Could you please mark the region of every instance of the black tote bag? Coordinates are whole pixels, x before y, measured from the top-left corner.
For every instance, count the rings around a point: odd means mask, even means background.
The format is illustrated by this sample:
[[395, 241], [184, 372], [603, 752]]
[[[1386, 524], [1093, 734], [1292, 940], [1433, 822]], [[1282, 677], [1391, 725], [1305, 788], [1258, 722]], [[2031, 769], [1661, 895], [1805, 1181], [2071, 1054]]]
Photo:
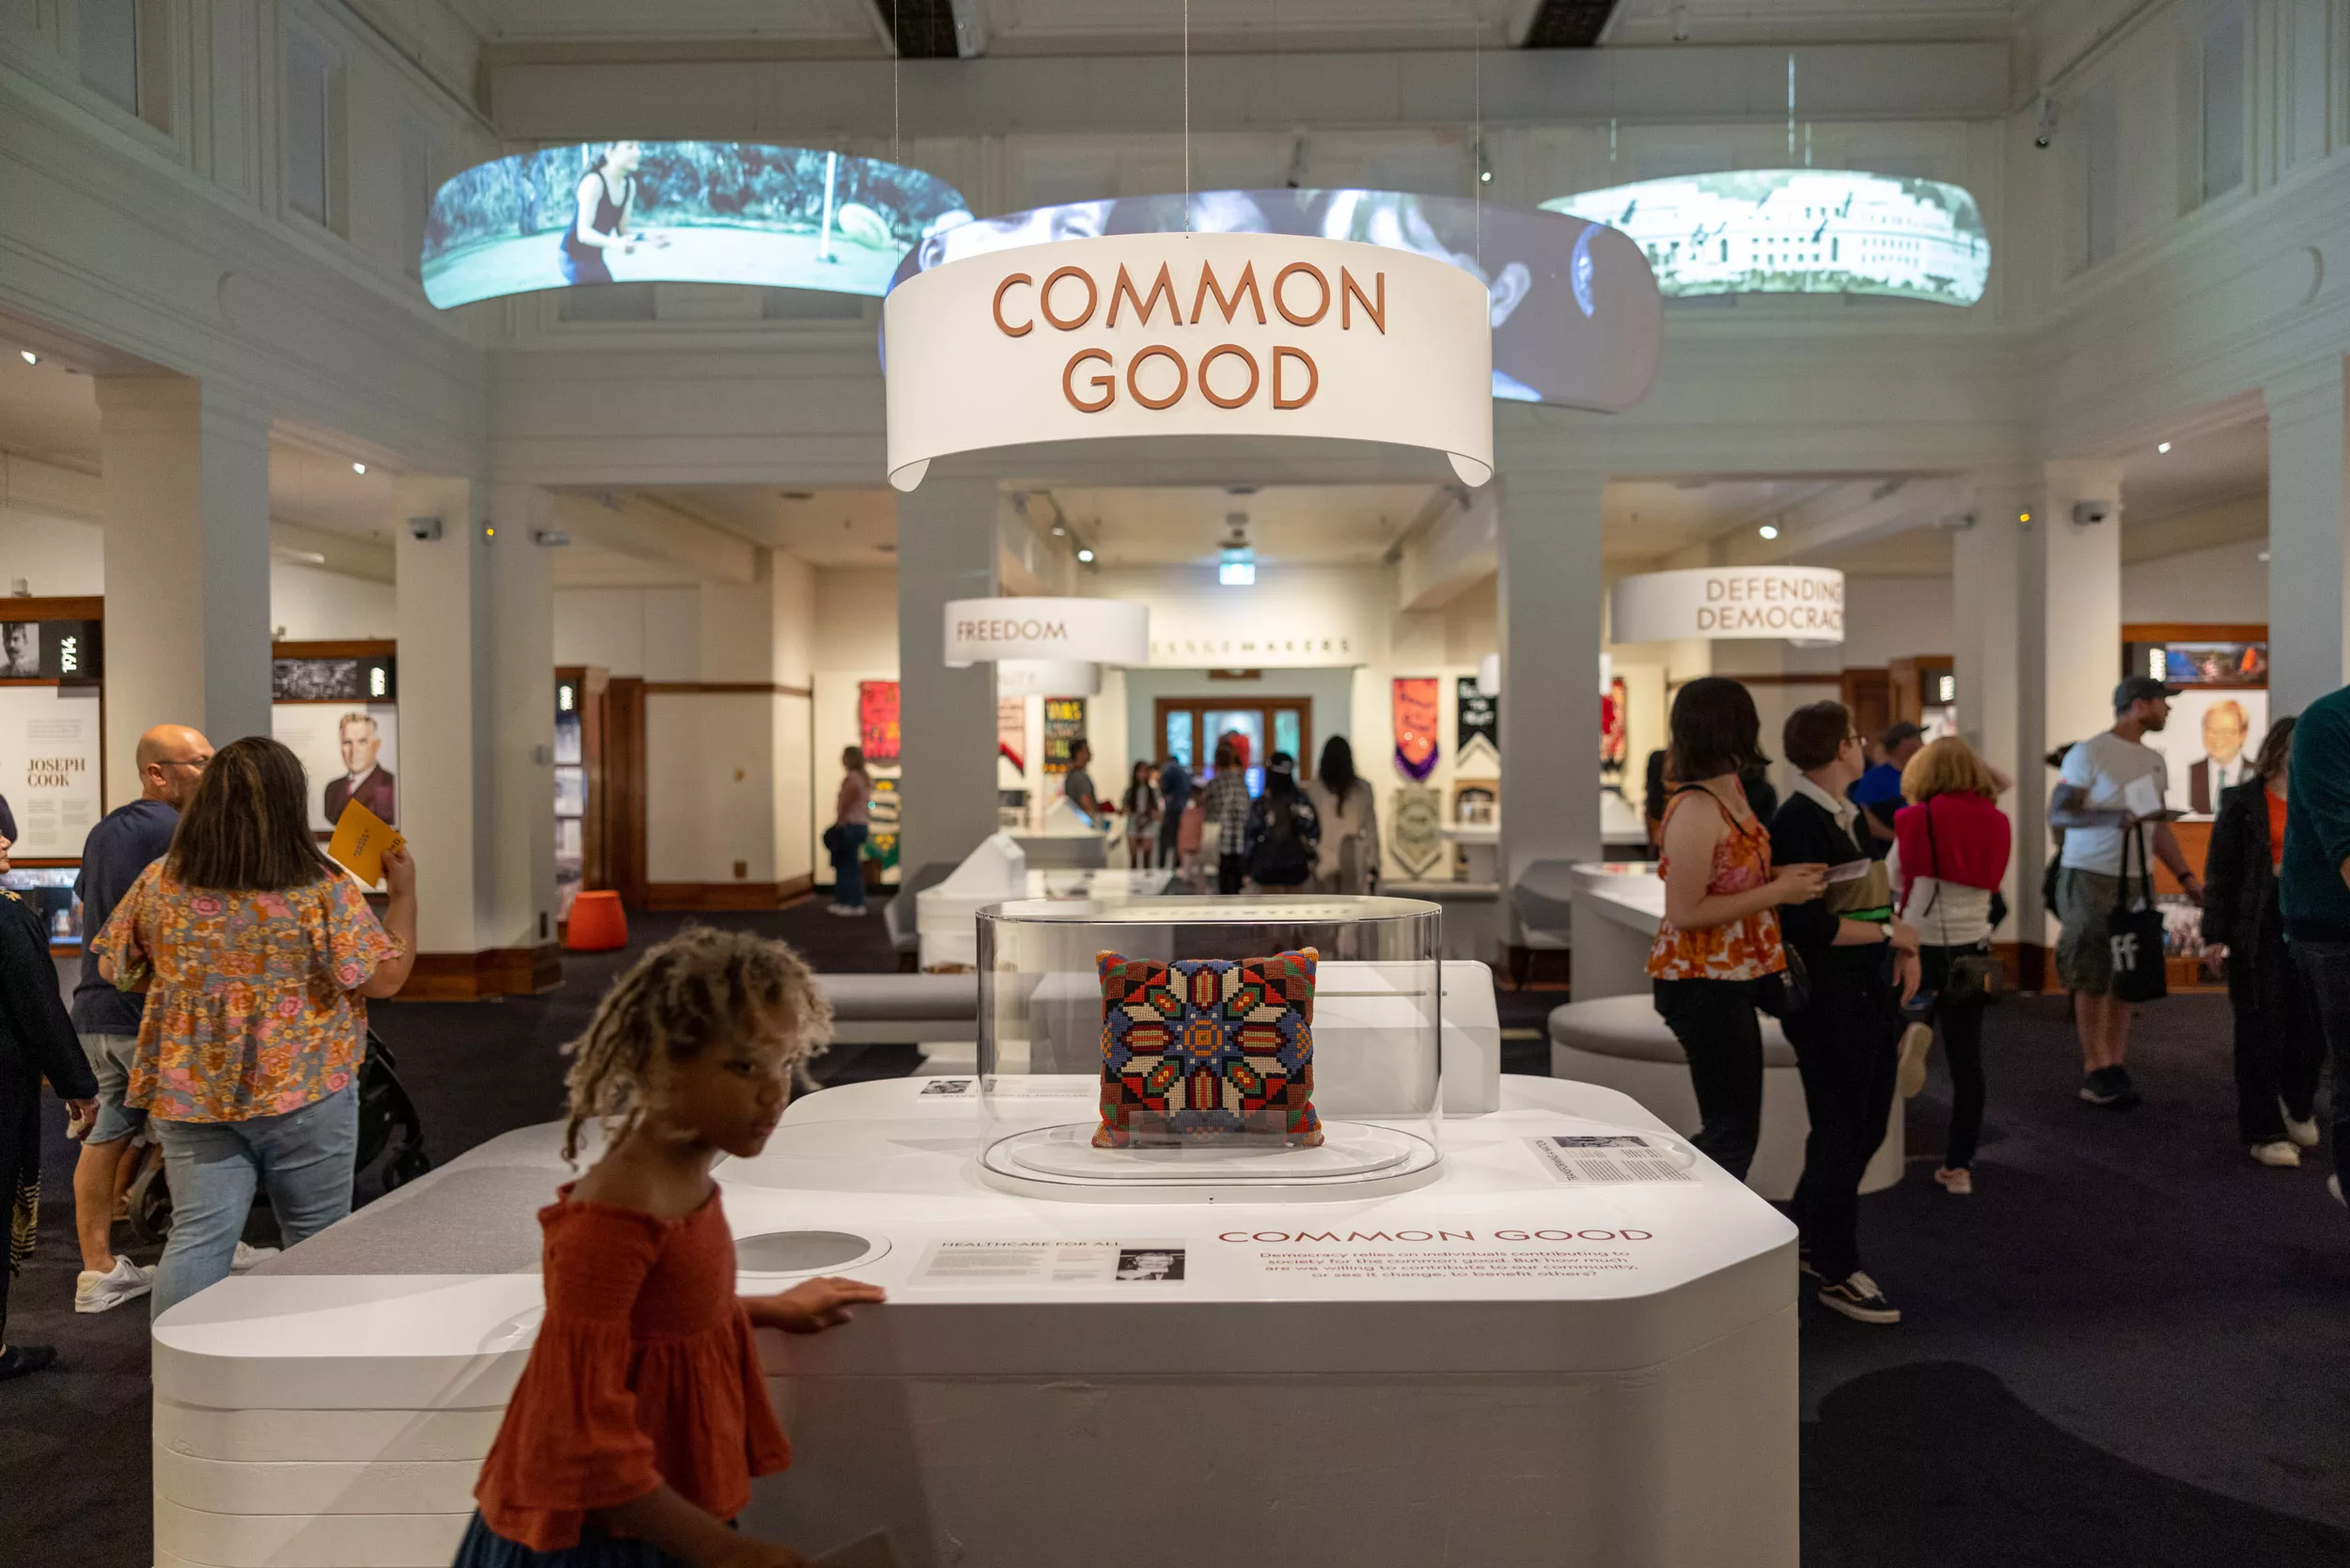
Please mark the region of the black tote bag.
[[[2125, 829], [2120, 888], [2108, 923], [2108, 940], [2112, 962], [2112, 995], [2119, 1000], [2136, 1005], [2161, 999], [2167, 996], [2164, 923], [2160, 910], [2153, 903], [2150, 861], [2142, 828]], [[2138, 851], [2141, 902], [2133, 906], [2130, 857], [2133, 846]]]

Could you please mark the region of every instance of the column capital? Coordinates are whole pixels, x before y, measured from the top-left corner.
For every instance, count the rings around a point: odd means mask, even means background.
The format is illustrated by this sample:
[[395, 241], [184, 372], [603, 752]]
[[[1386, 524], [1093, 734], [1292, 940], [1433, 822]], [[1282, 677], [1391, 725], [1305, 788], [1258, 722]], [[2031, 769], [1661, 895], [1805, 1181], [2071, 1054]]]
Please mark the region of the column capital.
[[194, 377], [160, 373], [155, 375], [95, 377], [92, 381], [102, 426], [112, 431], [135, 434], [159, 433], [198, 426], [210, 436], [266, 446], [272, 416], [266, 401], [238, 396]]
[[2285, 370], [2266, 383], [2262, 390], [2271, 426], [2323, 419], [2338, 423], [2344, 417], [2344, 361], [2340, 354], [2328, 354]]

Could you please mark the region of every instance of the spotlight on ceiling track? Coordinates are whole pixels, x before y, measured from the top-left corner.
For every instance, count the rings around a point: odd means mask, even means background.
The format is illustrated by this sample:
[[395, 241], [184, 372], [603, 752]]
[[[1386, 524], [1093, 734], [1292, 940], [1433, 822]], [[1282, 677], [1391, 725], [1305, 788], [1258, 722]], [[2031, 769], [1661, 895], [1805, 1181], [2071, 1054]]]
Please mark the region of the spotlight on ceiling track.
[[368, 466], [365, 463], [353, 461], [352, 464], [352, 470], [355, 475], [364, 476], [368, 471]]
[[1082, 564], [1091, 564], [1095, 558], [1095, 552], [1089, 548], [1080, 548], [1076, 553], [1076, 559]]
[[1767, 541], [1778, 538], [1779, 530], [1777, 525], [1770, 524], [1763, 524], [1758, 529], [1759, 536]]
[[1478, 181], [1481, 184], [1490, 184], [1494, 178], [1494, 171], [1485, 145], [1480, 135], [1475, 145], [1475, 159]]
[[39, 362], [39, 355], [34, 351], [27, 349], [20, 351], [20, 356], [24, 363], [29, 366], [37, 366]]
[[2158, 454], [2167, 454], [2172, 449], [2172, 444], [2167, 440], [2157, 443], [2155, 449]]

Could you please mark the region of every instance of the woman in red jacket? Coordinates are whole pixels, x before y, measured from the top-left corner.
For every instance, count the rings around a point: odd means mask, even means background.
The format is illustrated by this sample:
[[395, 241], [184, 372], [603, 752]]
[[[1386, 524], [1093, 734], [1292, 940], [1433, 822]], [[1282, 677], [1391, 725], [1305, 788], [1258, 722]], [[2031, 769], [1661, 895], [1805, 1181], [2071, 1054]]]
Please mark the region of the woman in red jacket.
[[[1951, 735], [1933, 742], [1911, 760], [1902, 775], [1903, 794], [1912, 803], [1896, 815], [1892, 866], [1899, 916], [1919, 932], [1923, 976], [1919, 1002], [1931, 996], [1930, 1017], [1940, 1026], [1952, 1083], [1951, 1120], [1944, 1160], [1935, 1179], [1954, 1196], [1972, 1193], [1971, 1164], [1981, 1132], [1985, 1095], [1982, 1051], [1982, 1013], [1988, 998], [1978, 979], [1967, 973], [1990, 956], [1990, 935], [2005, 913], [1998, 890], [2012, 852], [2012, 825], [1996, 804], [2001, 780], [1961, 739]], [[1916, 1081], [1901, 1085], [1904, 1094], [1914, 1093], [1923, 1079], [1921, 1058]]]

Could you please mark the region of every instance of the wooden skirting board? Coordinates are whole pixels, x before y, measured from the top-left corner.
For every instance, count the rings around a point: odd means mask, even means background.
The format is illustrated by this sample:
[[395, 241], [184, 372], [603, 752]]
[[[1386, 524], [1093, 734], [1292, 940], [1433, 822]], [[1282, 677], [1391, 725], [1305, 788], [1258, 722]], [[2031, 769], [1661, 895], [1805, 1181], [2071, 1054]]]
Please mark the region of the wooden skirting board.
[[408, 980], [395, 1000], [473, 1000], [494, 996], [534, 994], [555, 988], [561, 980], [560, 949], [551, 943], [529, 948], [498, 949], [470, 953], [419, 953]]
[[779, 909], [798, 902], [813, 894], [813, 877], [804, 875], [777, 882], [680, 883], [650, 882], [646, 885], [644, 907], [656, 911], [745, 911]]

